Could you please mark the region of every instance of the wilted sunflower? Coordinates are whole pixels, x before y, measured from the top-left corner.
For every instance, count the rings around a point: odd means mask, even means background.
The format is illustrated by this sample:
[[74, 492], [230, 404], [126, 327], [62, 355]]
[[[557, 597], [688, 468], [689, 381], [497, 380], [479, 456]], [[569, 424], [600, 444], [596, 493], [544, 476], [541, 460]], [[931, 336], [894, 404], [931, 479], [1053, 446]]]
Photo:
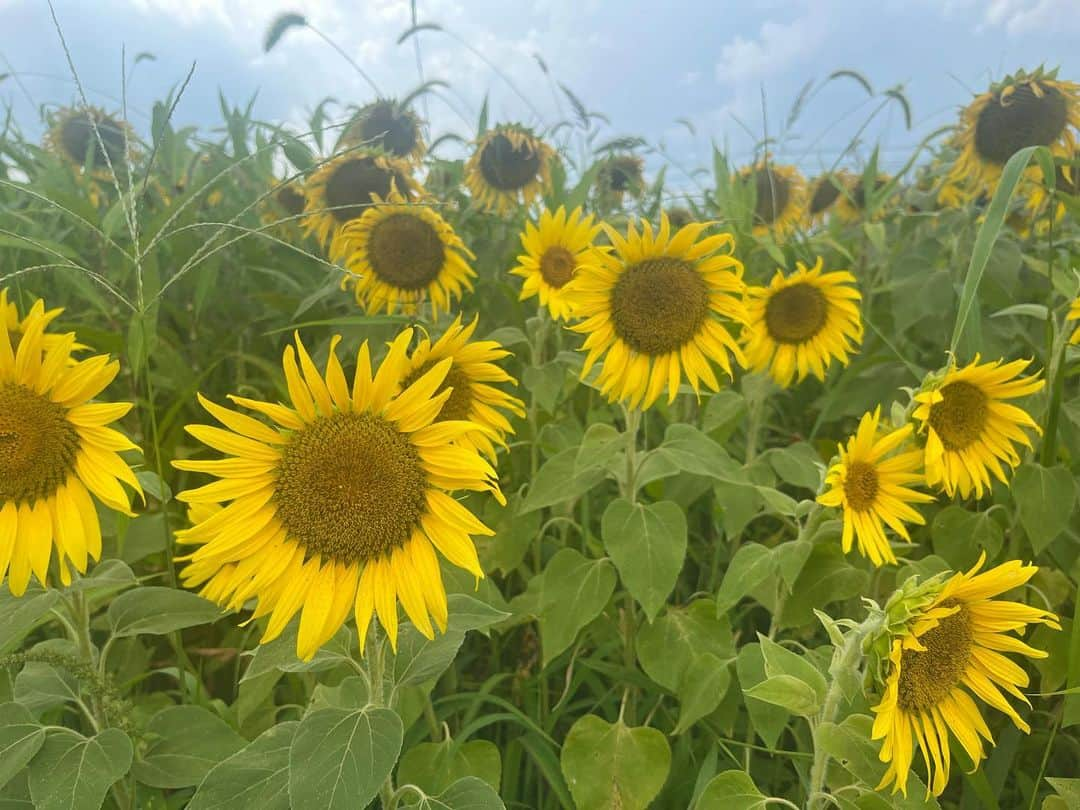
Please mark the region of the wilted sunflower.
[[749, 320], [742, 335], [749, 367], [758, 371], [768, 370], [776, 383], [785, 388], [811, 374], [821, 381], [833, 358], [846, 366], [849, 353], [856, 351], [862, 339], [863, 329], [858, 303], [861, 297], [852, 274], [846, 271], [822, 272], [823, 260], [820, 256], [811, 270], [799, 261], [795, 272], [786, 277], [778, 270], [768, 287], [750, 287], [747, 291], [747, 313]]
[[[1030, 146], [1047, 146], [1055, 156], [1068, 157], [1076, 150], [1075, 128], [1080, 127], [1080, 84], [1057, 80], [1057, 71], [1045, 72], [1040, 68], [1030, 74], [1023, 71], [992, 85], [987, 92], [977, 96], [962, 113], [957, 140], [961, 152], [952, 172], [952, 178], [963, 183], [971, 196], [983, 192], [992, 194], [1005, 164], [1017, 151]], [[1039, 170], [1032, 164], [1026, 172], [1034, 178]]]
[[601, 161], [596, 178], [596, 187], [601, 199], [608, 203], [617, 205], [621, 203], [624, 195], [639, 196], [644, 188], [644, 161], [641, 157], [631, 154], [616, 154], [608, 157]]
[[761, 162], [754, 166], [745, 168], [738, 175], [742, 182], [751, 184], [754, 190], [753, 233], [756, 237], [772, 232], [780, 239], [792, 231], [803, 219], [807, 203], [807, 192], [805, 180], [794, 166], [780, 165], [769, 162]]
[[406, 354], [413, 330], [407, 329], [397, 336], [373, 377], [368, 343], [361, 345], [351, 389], [336, 355], [337, 337], [331, 343], [325, 374], [320, 374], [300, 340], [286, 349], [282, 360], [292, 406], [230, 396], [234, 402], [271, 418], [274, 426], [199, 398], [205, 408], [227, 429], [203, 425], [188, 425], [189, 434], [227, 456], [219, 460], [173, 462], [178, 469], [214, 474], [221, 480], [177, 495], [185, 504], [229, 504], [177, 535], [182, 542], [199, 544], [182, 574], [183, 581], [231, 609], [240, 609], [250, 598], [258, 599], [252, 619], [270, 615], [262, 643], [275, 639], [299, 610], [298, 657], [307, 660], [341, 627], [351, 609], [355, 615], [361, 651], [374, 612], [396, 648], [399, 600], [418, 631], [432, 639], [432, 620], [444, 632], [447, 624], [447, 601], [435, 548], [455, 565], [483, 577], [470, 535], [493, 533], [448, 493], [458, 490], [491, 491], [501, 498], [491, 466], [474, 451], [453, 442], [478, 428], [470, 421], [434, 421], [450, 396], [449, 389], [437, 394], [453, 362], [445, 360], [398, 394], [409, 365]]
[[[868, 201], [865, 185], [865, 177], [861, 176], [853, 177], [851, 183], [835, 204], [835, 213], [842, 221], [850, 223], [858, 222], [867, 218], [868, 210]], [[889, 182], [890, 176], [881, 174], [875, 178], [873, 186], [873, 194], [878, 193]], [[871, 220], [880, 217], [884, 207], [879, 205], [870, 216]]]
[[985, 559], [985, 551], [971, 570], [951, 576], [922, 608], [918, 608], [900, 635], [892, 639], [881, 702], [872, 709], [876, 713], [871, 738], [883, 740], [879, 758], [890, 765], [877, 789], [888, 786], [905, 793], [916, 746], [921, 752], [927, 771], [928, 793], [942, 794], [950, 775], [950, 736], [954, 738], [976, 765], [985, 757], [983, 740], [993, 745], [992, 737], [973, 696], [1008, 715], [1018, 729], [1028, 734], [1031, 730], [1008, 701], [1002, 691], [1030, 705], [1020, 689], [1029, 685], [1028, 675], [1002, 653], [1017, 653], [1033, 658], [1045, 658], [1047, 653], [1034, 649], [1010, 634], [1034, 623], [1061, 629], [1055, 614], [1019, 603], [992, 599], [1025, 583], [1036, 573], [1038, 567], [1011, 561], [979, 574]]
[[142, 495], [138, 479], [117, 453], [138, 448], [120, 433], [107, 426], [130, 411], [131, 403], [95, 403], [90, 401], [114, 380], [120, 365], [103, 354], [76, 361], [71, 355], [76, 346], [74, 332], [50, 337], [43, 331], [61, 310], [46, 311], [43, 302], [37, 301], [23, 320], [7, 301], [6, 291], [0, 290], [0, 409], [0, 580], [8, 573], [8, 586], [15, 597], [24, 594], [32, 573], [44, 586], [55, 545], [60, 579], [64, 585], [71, 583], [71, 568], [85, 574], [88, 560], [101, 557], [101, 532], [92, 494], [109, 508], [129, 516], [133, 514], [122, 481]]
[[417, 161], [423, 156], [425, 149], [420, 122], [412, 110], [399, 104], [396, 99], [379, 99], [359, 109], [343, 133], [340, 143], [343, 147], [362, 145], [378, 149], [395, 157]]
[[475, 151], [466, 164], [465, 182], [477, 204], [486, 211], [505, 215], [522, 203], [527, 207], [550, 183], [550, 163], [554, 156], [552, 148], [526, 128], [518, 124], [506, 124], [487, 131], [476, 142]]
[[[1080, 297], [1072, 302], [1066, 318], [1067, 321], [1075, 321], [1080, 320]], [[1070, 344], [1080, 344], [1080, 325], [1074, 331], [1070, 338]]]
[[542, 212], [537, 226], [527, 221], [521, 241], [526, 254], [518, 256], [518, 264], [509, 272], [525, 279], [520, 295], [522, 301], [538, 294], [541, 305], [546, 307], [555, 320], [568, 320], [571, 316], [571, 302], [567, 294], [566, 287], [582, 264], [587, 261], [593, 249], [593, 244], [601, 229], [591, 214], [585, 216], [579, 206], [568, 215], [564, 207], [560, 206], [554, 214], [546, 209]]
[[604, 361], [596, 382], [610, 401], [621, 400], [633, 408], [649, 408], [666, 387], [669, 402], [674, 400], [684, 371], [695, 393], [702, 381], [714, 392], [720, 387], [709, 361], [717, 363], [730, 378], [732, 373], [729, 352], [741, 366], [746, 364], [740, 347], [727, 327], [745, 324], [743, 265], [729, 253], [735, 243], [730, 233], [699, 238], [709, 223], [692, 223], [672, 234], [667, 215], [662, 215], [659, 231], [654, 234], [651, 224], [643, 221], [641, 235], [632, 222], [625, 238], [609, 226], [603, 226], [615, 249], [610, 253], [596, 251], [589, 262], [579, 269], [568, 290], [575, 316], [585, 319], [570, 328], [587, 336], [582, 348], [586, 353], [582, 380], [601, 357]]
[[435, 318], [442, 311], [448, 311], [464, 290], [471, 290], [474, 273], [467, 261], [475, 258], [447, 222], [430, 206], [419, 203], [404, 203], [399, 195], [393, 195], [389, 202], [378, 201], [343, 227], [336, 240], [337, 250], [351, 274], [342, 279], [342, 288], [353, 287], [357, 303], [370, 313], [382, 311], [391, 313], [398, 309], [413, 315], [422, 301], [430, 301]]
[[127, 170], [126, 153], [134, 138], [129, 125], [121, 119], [113, 116], [96, 107], [80, 108], [61, 108], [53, 118], [49, 129], [45, 136], [45, 148], [64, 159], [76, 168], [87, 168], [91, 176], [101, 180], [110, 180], [114, 173], [122, 176]]
[[468, 421], [480, 427], [477, 431], [463, 435], [456, 440], [458, 444], [478, 450], [494, 462], [496, 452], [494, 442], [505, 446], [505, 437], [514, 432], [503, 411], [523, 418], [525, 411], [522, 401], [492, 385], [505, 382], [516, 385], [516, 381], [495, 363], [511, 354], [495, 341], [470, 341], [478, 323], [478, 317], [464, 327], [459, 315], [442, 336], [434, 343], [425, 335], [409, 358], [407, 375], [402, 383], [402, 388], [407, 388], [443, 360], [450, 358], [452, 363], [441, 386], [436, 391], [436, 395], [447, 389], [453, 389], [434, 421]]
[[854, 182], [854, 177], [847, 171], [838, 171], [831, 173], [825, 173], [812, 180], [809, 185], [807, 211], [807, 222], [815, 222], [823, 219], [828, 211]]
[[990, 472], [1002, 482], [1008, 483], [1000, 462], [1015, 468], [1021, 461], [1012, 443], [1032, 447], [1024, 428], [1042, 431], [1025, 411], [1004, 401], [1030, 395], [1044, 388], [1044, 380], [1019, 376], [1032, 361], [1022, 359], [1007, 364], [1000, 360], [981, 365], [977, 354], [974, 362], [962, 368], [950, 366], [942, 378], [927, 380], [915, 398], [917, 404], [912, 417], [922, 423], [918, 431], [926, 433], [925, 468], [928, 485], [942, 487], [951, 496], [958, 493], [966, 499], [973, 492], [979, 498], [991, 486]]
[[312, 174], [305, 184], [305, 216], [302, 222], [308, 235], [314, 235], [335, 260], [342, 257], [335, 240], [344, 224], [360, 217], [366, 209], [378, 200], [386, 200], [394, 191], [408, 201], [418, 196], [421, 190], [412, 177], [410, 166], [399, 159], [362, 150], [353, 150], [331, 159]]
[[904, 522], [925, 525], [925, 520], [910, 504], [931, 502], [933, 497], [910, 488], [910, 485], [922, 482], [922, 452], [918, 449], [907, 449], [894, 453], [911, 439], [912, 433], [910, 424], [879, 436], [880, 408], [862, 417], [856, 432], [844, 446], [839, 446], [839, 460], [829, 468], [825, 482], [830, 488], [816, 499], [825, 506], [843, 508], [842, 550], [849, 553], [855, 539], [860, 554], [877, 566], [897, 561], [883, 530], [887, 525], [907, 542], [911, 542]]

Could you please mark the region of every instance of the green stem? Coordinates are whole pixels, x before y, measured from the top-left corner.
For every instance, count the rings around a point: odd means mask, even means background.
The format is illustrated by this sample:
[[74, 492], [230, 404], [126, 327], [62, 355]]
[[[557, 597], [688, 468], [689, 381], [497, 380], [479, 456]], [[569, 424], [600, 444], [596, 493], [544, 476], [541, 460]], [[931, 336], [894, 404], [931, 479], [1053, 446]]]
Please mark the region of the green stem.
[[626, 447], [625, 451], [626, 459], [626, 470], [622, 494], [625, 499], [632, 503], [636, 503], [637, 491], [638, 458], [637, 451], [637, 438], [642, 416], [642, 411], [635, 409], [629, 409], [624, 406], [625, 421], [626, 425], [625, 433]]

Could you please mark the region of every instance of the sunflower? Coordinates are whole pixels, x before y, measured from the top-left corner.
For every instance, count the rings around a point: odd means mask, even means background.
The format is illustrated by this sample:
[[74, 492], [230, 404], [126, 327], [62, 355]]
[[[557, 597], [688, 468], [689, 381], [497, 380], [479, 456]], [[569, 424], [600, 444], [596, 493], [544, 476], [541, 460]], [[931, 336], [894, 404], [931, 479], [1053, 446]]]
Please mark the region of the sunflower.
[[[1055, 167], [1055, 181], [1054, 185], [1057, 192], [1080, 197], [1080, 150], [1071, 155], [1068, 161]], [[1026, 208], [1032, 217], [1040, 214], [1047, 208], [1050, 195], [1044, 179], [1040, 172], [1039, 180], [1028, 182]], [[1054, 221], [1059, 222], [1064, 216], [1066, 209], [1064, 204], [1059, 201], [1055, 209]]]
[[495, 363], [511, 354], [496, 341], [470, 341], [478, 323], [477, 317], [469, 325], [463, 325], [459, 315], [442, 336], [434, 344], [428, 336], [424, 337], [410, 356], [407, 373], [401, 388], [407, 388], [442, 361], [450, 357], [452, 363], [441, 386], [436, 391], [436, 396], [446, 389], [451, 389], [451, 393], [434, 421], [467, 421], [478, 426], [479, 430], [461, 436], [457, 441], [460, 445], [474, 449], [495, 460], [494, 442], [505, 446], [505, 437], [514, 431], [503, 412], [521, 417], [525, 415], [524, 403], [491, 384], [517, 382]]
[[339, 146], [347, 147], [363, 145], [378, 149], [394, 157], [417, 161], [423, 156], [425, 149], [419, 118], [406, 106], [401, 106], [396, 99], [379, 99], [359, 109], [343, 133]]
[[[858, 222], [867, 218], [868, 197], [866, 192], [864, 176], [854, 177], [842, 196], [836, 202], [835, 213], [842, 221], [850, 223]], [[887, 175], [878, 175], [874, 181], [872, 193], [876, 194], [892, 179]], [[871, 220], [880, 217], [884, 207], [879, 205], [871, 215]]]
[[672, 227], [678, 229], [692, 222], [696, 221], [696, 217], [688, 208], [681, 206], [671, 206], [666, 212]]
[[586, 216], [579, 207], [568, 214], [561, 205], [554, 214], [546, 209], [542, 212], [537, 225], [527, 221], [521, 241], [526, 254], [518, 256], [518, 264], [509, 273], [525, 278], [520, 295], [520, 301], [536, 295], [555, 320], [568, 320], [571, 315], [571, 301], [567, 293], [567, 286], [581, 265], [587, 261], [593, 249], [593, 244], [601, 229], [591, 214]]
[[740, 181], [752, 186], [754, 194], [753, 231], [754, 236], [762, 236], [771, 232], [781, 239], [792, 231], [803, 218], [807, 203], [807, 192], [805, 180], [796, 167], [765, 162], [760, 162], [754, 166], [745, 168], [739, 174]]
[[[1066, 318], [1067, 321], [1075, 321], [1080, 320], [1080, 297], [1072, 302]], [[1070, 337], [1070, 344], [1080, 344], [1080, 326], [1078, 326]]]
[[1029, 395], [1043, 388], [1044, 380], [1019, 376], [1032, 361], [1022, 360], [1006, 363], [1000, 360], [980, 365], [978, 354], [974, 362], [962, 368], [950, 366], [941, 379], [929, 379], [915, 397], [917, 405], [912, 416], [921, 423], [919, 430], [926, 433], [925, 462], [927, 482], [932, 486], [942, 487], [951, 497], [957, 493], [966, 499], [973, 491], [979, 499], [991, 484], [990, 473], [1004, 483], [1008, 483], [1000, 462], [1014, 468], [1021, 462], [1013, 443], [1032, 447], [1024, 427], [1042, 432], [1026, 411], [1004, 401]]
[[463, 290], [472, 290], [472, 279], [476, 275], [467, 262], [475, 258], [447, 222], [429, 205], [404, 202], [400, 196], [393, 194], [387, 203], [376, 198], [376, 204], [366, 208], [360, 217], [349, 222], [343, 227], [335, 241], [336, 249], [351, 275], [342, 278], [342, 289], [352, 286], [357, 303], [369, 312], [392, 312], [399, 308], [410, 314], [416, 313], [419, 303], [429, 299], [435, 318], [440, 311], [446, 311], [462, 296]]
[[851, 188], [855, 178], [848, 172], [842, 171], [831, 173], [825, 173], [812, 180], [809, 185], [807, 210], [806, 214], [808, 223], [823, 220], [829, 210], [843, 194], [845, 190]]
[[883, 531], [886, 524], [907, 542], [911, 541], [904, 522], [925, 525], [925, 520], [910, 504], [932, 502], [932, 496], [911, 489], [909, 485], [921, 482], [922, 451], [915, 449], [894, 453], [912, 438], [912, 426], [906, 425], [883, 435], [879, 434], [880, 408], [862, 417], [856, 432], [839, 451], [839, 459], [828, 470], [825, 482], [830, 488], [816, 499], [825, 506], [843, 508], [842, 549], [848, 554], [855, 539], [860, 554], [870, 559], [875, 566], [898, 562]]
[[341, 256], [336, 238], [346, 223], [360, 217], [368, 207], [378, 200], [386, 200], [394, 191], [408, 201], [420, 194], [420, 188], [412, 178], [410, 165], [398, 159], [364, 150], [352, 150], [329, 160], [313, 173], [305, 184], [305, 216], [302, 222], [308, 235], [314, 235], [335, 260]]
[[32, 573], [44, 586], [55, 545], [60, 579], [65, 586], [71, 582], [71, 568], [85, 574], [88, 559], [98, 560], [101, 552], [101, 530], [91, 493], [107, 507], [129, 516], [133, 514], [122, 481], [142, 496], [139, 481], [117, 453], [137, 449], [125, 436], [107, 426], [130, 411], [131, 403], [100, 403], [90, 402], [118, 375], [119, 363], [103, 355], [77, 360], [71, 356], [76, 346], [74, 333], [59, 335], [49, 342], [43, 330], [61, 311], [46, 311], [42, 301], [37, 301], [23, 320], [7, 301], [5, 291], [0, 291], [0, 416], [0, 580], [8, 573], [8, 586], [14, 596], [24, 595]]
[[743, 265], [730, 253], [735, 243], [730, 233], [699, 238], [709, 223], [692, 223], [672, 234], [667, 215], [662, 215], [659, 230], [654, 234], [651, 224], [643, 220], [641, 235], [632, 222], [625, 238], [608, 225], [603, 226], [614, 247], [612, 253], [595, 251], [589, 262], [579, 269], [567, 292], [577, 317], [585, 319], [570, 328], [587, 336], [581, 349], [588, 352], [582, 373], [583, 380], [601, 356], [605, 359], [596, 383], [611, 401], [621, 400], [633, 408], [648, 408], [666, 387], [669, 403], [675, 399], [683, 371], [696, 394], [702, 381], [714, 392], [720, 387], [709, 361], [717, 362], [729, 377], [733, 376], [729, 352], [740, 365], [746, 365], [741, 349], [727, 327], [748, 322], [741, 296], [744, 292]]
[[[1021, 71], [991, 86], [988, 91], [977, 96], [962, 113], [957, 142], [962, 150], [950, 176], [964, 185], [971, 196], [981, 191], [992, 194], [1005, 164], [1017, 151], [1030, 146], [1047, 146], [1056, 156], [1069, 157], [1076, 149], [1075, 128], [1080, 127], [1080, 85], [1057, 80], [1056, 71], [1046, 72], [1039, 69], [1029, 74]], [[1038, 168], [1032, 164], [1026, 172], [1032, 177], [1037, 176]]]
[[639, 196], [644, 188], [644, 161], [641, 157], [631, 154], [610, 155], [599, 164], [596, 179], [596, 187], [601, 199], [606, 203], [617, 205], [621, 204], [624, 194], [628, 193], [632, 196]]
[[110, 115], [98, 108], [90, 106], [83, 108], [62, 108], [52, 119], [44, 140], [45, 148], [79, 169], [87, 168], [89, 175], [100, 180], [111, 180], [114, 172], [120, 176], [127, 170], [126, 155], [135, 138], [130, 127], [124, 120]]
[[503, 215], [513, 210], [521, 200], [526, 207], [550, 184], [550, 164], [554, 154], [553, 149], [526, 128], [518, 124], [506, 124], [487, 131], [477, 140], [474, 152], [466, 164], [465, 182], [478, 205], [486, 211]]
[[928, 794], [941, 795], [950, 775], [950, 736], [954, 738], [976, 765], [985, 757], [983, 740], [993, 745], [991, 734], [973, 697], [1005, 713], [1022, 732], [1031, 732], [1002, 692], [1028, 703], [1020, 688], [1028, 686], [1029, 676], [1003, 653], [1018, 653], [1031, 658], [1046, 658], [1046, 653], [1031, 647], [1010, 634], [1034, 623], [1061, 629], [1055, 614], [1015, 602], [997, 600], [992, 598], [1024, 584], [1036, 573], [1038, 567], [1011, 561], [979, 574], [985, 560], [985, 552], [972, 569], [947, 579], [891, 640], [882, 700], [873, 709], [875, 716], [871, 738], [884, 741], [878, 758], [890, 765], [877, 789], [888, 787], [904, 792], [917, 745], [927, 769]]
[[750, 369], [767, 371], [780, 386], [785, 388], [811, 374], [824, 381], [825, 371], [834, 358], [846, 366], [849, 353], [856, 351], [862, 339], [863, 329], [858, 303], [861, 297], [852, 274], [846, 271], [823, 272], [823, 259], [819, 257], [811, 270], [798, 261], [796, 272], [786, 277], [778, 270], [768, 287], [750, 287], [747, 291], [747, 312], [749, 320], [742, 336]]
[[283, 365], [292, 406], [230, 396], [233, 402], [271, 418], [274, 426], [203, 399], [199, 401], [226, 429], [204, 425], [188, 425], [190, 435], [227, 455], [222, 460], [175, 460], [177, 469], [214, 474], [221, 480], [177, 495], [185, 504], [228, 504], [178, 535], [182, 542], [198, 544], [181, 576], [187, 587], [199, 587], [221, 605], [237, 610], [253, 597], [257, 602], [252, 619], [269, 616], [262, 643], [275, 639], [299, 610], [298, 657], [308, 660], [342, 625], [352, 607], [362, 651], [374, 612], [396, 650], [399, 600], [418, 631], [433, 639], [432, 619], [443, 632], [447, 622], [447, 601], [435, 549], [457, 566], [483, 577], [471, 535], [493, 533], [449, 494], [457, 490], [491, 491], [503, 502], [491, 466], [475, 452], [454, 442], [478, 427], [468, 421], [434, 421], [451, 395], [449, 388], [437, 394], [453, 363], [445, 359], [398, 394], [409, 367], [406, 351], [414, 332], [407, 328], [395, 339], [374, 376], [367, 342], [361, 346], [351, 389], [336, 354], [337, 337], [332, 339], [325, 374], [320, 374], [299, 338], [284, 350]]

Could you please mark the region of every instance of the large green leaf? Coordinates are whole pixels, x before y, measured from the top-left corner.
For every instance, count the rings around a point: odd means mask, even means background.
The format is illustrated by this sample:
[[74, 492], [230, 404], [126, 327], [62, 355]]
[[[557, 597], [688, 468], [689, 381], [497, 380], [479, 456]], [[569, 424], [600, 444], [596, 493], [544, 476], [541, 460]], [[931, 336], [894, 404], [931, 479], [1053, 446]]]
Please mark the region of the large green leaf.
[[433, 639], [426, 639], [411, 623], [402, 627], [399, 635], [397, 653], [393, 661], [393, 679], [398, 684], [418, 684], [438, 678], [452, 662], [464, 640], [467, 631], [484, 629], [506, 618], [508, 614], [469, 596], [462, 594], [448, 594], [449, 617], [446, 633], [437, 633]]
[[29, 786], [36, 810], [99, 810], [110, 787], [127, 773], [131, 765], [133, 749], [130, 739], [121, 730], [110, 728], [93, 737], [88, 738], [67, 729], [52, 728], [49, 732], [44, 744], [30, 763], [29, 772]]
[[440, 743], [420, 743], [403, 754], [398, 767], [396, 780], [399, 785], [413, 784], [430, 794], [438, 794], [458, 780], [468, 777], [475, 777], [498, 789], [501, 776], [501, 758], [498, 746], [487, 740], [472, 740], [463, 742], [447, 739]]
[[748, 774], [739, 770], [729, 770], [715, 776], [706, 786], [695, 806], [695, 810], [759, 810], [766, 806], [766, 798], [756, 786]]
[[669, 609], [655, 621], [640, 628], [636, 645], [638, 660], [645, 672], [657, 683], [672, 692], [679, 692], [685, 674], [697, 656], [708, 654], [725, 663], [735, 657], [730, 629], [724, 620], [718, 619], [711, 600], [700, 598], [686, 607]]
[[16, 703], [0, 704], [0, 789], [5, 785], [28, 764], [45, 742], [46, 733], [26, 708]]
[[132, 636], [140, 634], [165, 634], [188, 627], [210, 623], [221, 617], [222, 609], [197, 594], [166, 587], [147, 586], [130, 590], [120, 595], [110, 604], [107, 614], [112, 633], [117, 637]]
[[574, 549], [565, 548], [558, 552], [549, 562], [543, 573], [538, 605], [540, 631], [543, 645], [543, 662], [545, 666], [574, 642], [579, 631], [599, 615], [606, 605], [616, 586], [616, 574], [608, 560], [590, 560]]
[[505, 805], [491, 786], [482, 780], [474, 777], [466, 777], [451, 784], [441, 793], [435, 796], [426, 795], [422, 797], [410, 798], [398, 806], [403, 810], [505, 810]]
[[213, 767], [242, 749], [247, 742], [221, 719], [206, 709], [195, 705], [171, 706], [157, 713], [147, 725], [144, 733], [150, 744], [133, 766], [134, 776], [142, 783], [158, 788], [178, 788], [198, 785]]
[[630, 728], [619, 720], [613, 725], [594, 715], [585, 715], [575, 722], [567, 734], [562, 750], [561, 767], [578, 810], [644, 810], [658, 794], [667, 779], [671, 763], [671, 751], [665, 736], [658, 730], [645, 727]]
[[186, 810], [289, 810], [289, 752], [298, 722], [284, 722], [271, 728], [241, 750], [218, 764], [206, 774]]
[[685, 559], [687, 544], [687, 527], [684, 512], [676, 503], [666, 501], [650, 504], [633, 504], [622, 498], [611, 501], [602, 518], [601, 533], [605, 547], [615, 564], [628, 591], [641, 605], [650, 621], [657, 616], [674, 586]]
[[1035, 552], [1039, 553], [1064, 531], [1072, 514], [1076, 496], [1076, 484], [1068, 470], [1063, 465], [1047, 468], [1033, 462], [1022, 464], [1013, 477], [1012, 490], [1018, 507], [1020, 520]]
[[756, 543], [749, 543], [739, 547], [728, 565], [716, 597], [716, 607], [718, 615], [724, 614], [769, 577], [776, 570], [776, 561], [771, 549]]
[[594, 467], [587, 467], [579, 473], [575, 471], [578, 449], [575, 447], [564, 450], [547, 460], [538, 471], [530, 483], [528, 491], [520, 510], [521, 514], [568, 501], [582, 495], [605, 478], [606, 474], [602, 468]]
[[59, 593], [53, 590], [34, 592], [29, 590], [23, 597], [14, 597], [7, 588], [0, 589], [0, 656], [16, 648], [26, 635], [40, 622], [59, 599]]

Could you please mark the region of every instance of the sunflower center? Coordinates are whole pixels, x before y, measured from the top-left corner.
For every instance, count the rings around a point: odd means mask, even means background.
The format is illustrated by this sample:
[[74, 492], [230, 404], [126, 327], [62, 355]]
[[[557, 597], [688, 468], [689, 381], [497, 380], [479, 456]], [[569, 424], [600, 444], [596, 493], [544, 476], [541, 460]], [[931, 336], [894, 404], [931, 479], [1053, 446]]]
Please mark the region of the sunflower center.
[[398, 157], [405, 157], [411, 154], [417, 144], [417, 133], [415, 125], [408, 115], [395, 109], [392, 105], [384, 104], [375, 107], [368, 111], [360, 122], [359, 133], [361, 141], [381, 148]]
[[790, 185], [785, 178], [767, 169], [759, 169], [754, 172], [754, 181], [756, 193], [755, 214], [755, 221], [767, 224], [772, 224], [783, 214], [787, 207], [790, 195]]
[[691, 262], [667, 257], [643, 260], [627, 268], [615, 284], [611, 298], [611, 315], [615, 333], [635, 351], [650, 355], [663, 355], [678, 349], [692, 340], [708, 315], [709, 301], [707, 284]]
[[0, 502], [32, 503], [52, 495], [67, 479], [74, 469], [75, 459], [80, 446], [78, 430], [66, 419], [66, 409], [18, 383], [0, 382]]
[[491, 138], [483, 148], [479, 162], [481, 174], [489, 185], [498, 190], [512, 192], [521, 190], [534, 180], [540, 169], [541, 159], [540, 154], [527, 142], [517, 146], [504, 134], [500, 133]]
[[390, 194], [392, 181], [396, 181], [397, 190], [403, 194], [408, 194], [405, 178], [396, 173], [379, 166], [373, 157], [359, 157], [341, 164], [331, 175], [326, 182], [325, 193], [327, 204], [334, 218], [341, 222], [347, 222], [362, 215], [366, 207], [372, 204], [372, 195], [374, 194], [385, 200]]
[[984, 106], [976, 120], [974, 138], [975, 149], [979, 156], [990, 163], [1004, 165], [1013, 154], [1023, 148], [1038, 145], [1047, 146], [1053, 144], [1065, 130], [1067, 122], [1067, 101], [1058, 90], [1050, 86], [1041, 86], [1041, 95], [1036, 93], [1029, 84], [1016, 85], [1012, 93], [1003, 98], [999, 95]]
[[[469, 420], [473, 401], [472, 388], [472, 382], [466, 372], [453, 363], [443, 382], [433, 396], [440, 394], [448, 388], [452, 388], [451, 393], [436, 418], [436, 422], [455, 420]], [[402, 384], [402, 390], [406, 389], [434, 367], [438, 361], [434, 360], [429, 360], [407, 376]]]
[[438, 275], [444, 264], [445, 250], [439, 234], [431, 224], [419, 217], [408, 213], [394, 213], [379, 222], [372, 228], [368, 244], [369, 260], [373, 270], [380, 280], [396, 288], [415, 291], [426, 288]]
[[276, 192], [275, 197], [280, 206], [291, 216], [298, 216], [303, 212], [305, 205], [305, 196], [290, 186], [283, 186]]
[[851, 509], [857, 512], [867, 511], [874, 505], [879, 489], [879, 475], [873, 464], [861, 461], [856, 461], [849, 464], [843, 486], [844, 493]]
[[369, 413], [339, 413], [313, 422], [294, 435], [282, 453], [275, 490], [276, 511], [286, 531], [310, 553], [344, 562], [364, 561], [384, 554], [406, 543], [425, 511], [427, 480], [418, 453], [406, 436], [380, 417]]
[[816, 215], [828, 209], [836, 200], [841, 193], [831, 178], [826, 177], [817, 183], [809, 205], [809, 211], [811, 215]]
[[946, 450], [953, 451], [962, 450], [981, 438], [988, 415], [988, 398], [980, 388], [969, 383], [960, 381], [943, 386], [940, 390], [943, 400], [932, 405], [930, 409], [929, 420], [930, 425], [939, 436]]
[[[962, 604], [957, 612], [941, 620], [937, 626], [918, 638], [926, 651], [904, 650], [902, 654], [898, 687], [898, 706], [905, 711], [912, 712], [927, 710], [937, 705], [961, 680], [969, 660], [973, 643], [973, 637], [969, 609]], [[946, 600], [941, 607], [953, 607], [959, 603], [954, 600]]]
[[824, 293], [818, 288], [808, 283], [799, 283], [780, 290], [769, 297], [765, 312], [765, 322], [768, 333], [775, 342], [786, 344], [799, 344], [809, 340], [819, 333], [826, 323], [828, 306]]
[[572, 279], [577, 264], [574, 256], [567, 248], [560, 246], [552, 246], [545, 251], [540, 260], [540, 271], [543, 278], [551, 287], [561, 288]]
[[[119, 171], [122, 167], [122, 159], [125, 149], [125, 139], [123, 130], [119, 124], [107, 116], [93, 117], [84, 111], [72, 116], [61, 125], [60, 140], [63, 148], [70, 157], [82, 165], [87, 159], [89, 153], [93, 166], [104, 167], [110, 163]], [[94, 129], [96, 123], [97, 135]]]

